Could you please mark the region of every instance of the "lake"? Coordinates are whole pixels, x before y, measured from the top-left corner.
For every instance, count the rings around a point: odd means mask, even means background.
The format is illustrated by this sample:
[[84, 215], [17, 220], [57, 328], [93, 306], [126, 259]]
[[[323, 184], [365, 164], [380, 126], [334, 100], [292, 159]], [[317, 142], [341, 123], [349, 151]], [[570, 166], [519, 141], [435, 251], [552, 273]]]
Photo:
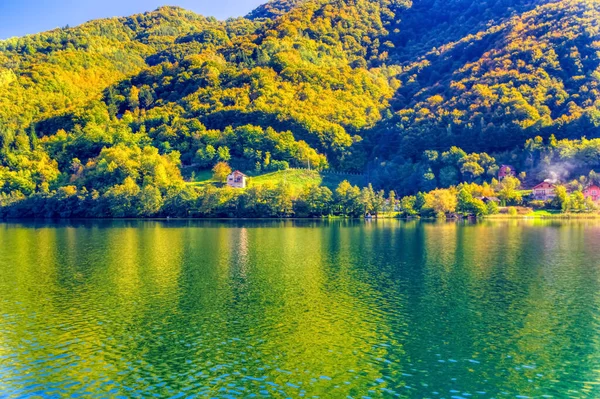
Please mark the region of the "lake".
[[600, 222], [499, 221], [470, 224], [389, 221], [365, 222], [257, 221], [235, 222], [201, 221], [143, 221], [0, 224], [0, 397], [103, 397], [306, 397], [347, 398], [377, 397], [436, 398], [563, 397], [591, 398], [600, 396]]

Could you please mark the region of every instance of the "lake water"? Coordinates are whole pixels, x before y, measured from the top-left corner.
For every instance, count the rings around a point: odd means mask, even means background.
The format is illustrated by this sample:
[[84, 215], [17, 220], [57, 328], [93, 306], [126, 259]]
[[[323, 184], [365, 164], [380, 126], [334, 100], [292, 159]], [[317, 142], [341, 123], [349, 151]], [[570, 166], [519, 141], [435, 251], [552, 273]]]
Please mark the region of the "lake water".
[[589, 398], [600, 397], [600, 223], [511, 221], [474, 224], [399, 222], [187, 222], [127, 221], [119, 222], [76, 222], [65, 224], [0, 224], [0, 397], [223, 397], [303, 397], [344, 398], [380, 397], [435, 398], [566, 397]]

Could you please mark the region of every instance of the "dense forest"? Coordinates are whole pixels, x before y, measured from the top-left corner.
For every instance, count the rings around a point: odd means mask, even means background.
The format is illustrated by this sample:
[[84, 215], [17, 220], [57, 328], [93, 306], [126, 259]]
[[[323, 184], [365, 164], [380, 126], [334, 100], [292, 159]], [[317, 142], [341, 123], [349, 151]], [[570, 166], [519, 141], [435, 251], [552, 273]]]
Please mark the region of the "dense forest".
[[[319, 216], [329, 214], [352, 215], [381, 209], [382, 190], [410, 198], [420, 192], [453, 187], [456, 196], [472, 185], [496, 187], [498, 168], [505, 163], [515, 167], [524, 186], [559, 170], [564, 182], [600, 170], [600, 80], [600, 2], [596, 0], [274, 0], [254, 10], [247, 17], [220, 21], [170, 6], [125, 18], [107, 19], [0, 42], [0, 216], [122, 217], [135, 216]], [[372, 188], [345, 187], [338, 193], [323, 187], [307, 187], [303, 193], [290, 193], [288, 187], [252, 187], [245, 191], [188, 185], [190, 178], [223, 163], [252, 175], [295, 167], [365, 174]], [[353, 205], [342, 205], [344, 189], [364, 199]]]

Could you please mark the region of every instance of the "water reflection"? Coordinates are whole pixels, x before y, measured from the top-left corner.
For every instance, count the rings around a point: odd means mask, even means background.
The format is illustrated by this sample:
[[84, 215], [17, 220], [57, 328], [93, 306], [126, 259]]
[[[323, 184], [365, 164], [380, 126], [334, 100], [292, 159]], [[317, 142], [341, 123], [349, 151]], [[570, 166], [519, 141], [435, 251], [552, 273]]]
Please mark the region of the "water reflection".
[[592, 222], [507, 221], [472, 224], [378, 221], [292, 222], [143, 221], [0, 224], [0, 396], [16, 397], [81, 395], [85, 396], [166, 397], [175, 396], [246, 397], [252, 394], [277, 397], [319, 396], [328, 397], [451, 397], [554, 396], [597, 397], [598, 393], [600, 299], [597, 248], [600, 241], [600, 224]]

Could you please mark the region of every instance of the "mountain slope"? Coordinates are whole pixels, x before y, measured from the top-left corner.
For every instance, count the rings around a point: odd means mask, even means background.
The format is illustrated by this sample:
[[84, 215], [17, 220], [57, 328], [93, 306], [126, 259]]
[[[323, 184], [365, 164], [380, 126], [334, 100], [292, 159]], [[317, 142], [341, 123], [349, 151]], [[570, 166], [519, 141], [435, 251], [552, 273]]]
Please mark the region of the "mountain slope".
[[416, 157], [424, 149], [444, 149], [456, 144], [472, 151], [498, 151], [510, 149], [537, 135], [576, 138], [582, 135], [595, 136], [599, 134], [600, 75], [599, 32], [600, 2], [564, 1], [541, 6], [473, 35], [432, 50], [418, 60], [407, 64], [398, 78], [403, 82], [392, 103], [395, 114], [387, 123], [384, 136], [377, 138], [383, 142], [393, 141], [400, 153]]
[[[109, 101], [121, 113], [130, 112], [135, 115], [138, 104], [129, 100], [132, 90], [150, 93], [153, 100], [141, 107], [146, 115], [137, 115], [137, 120], [154, 140], [162, 140], [154, 133], [162, 127], [174, 132], [168, 142], [169, 146], [180, 151], [185, 161], [190, 162], [198, 151], [204, 152], [207, 146], [224, 146], [234, 151], [232, 155], [240, 168], [251, 168], [264, 161], [265, 149], [250, 154], [241, 144], [234, 145], [221, 134], [216, 140], [213, 133], [200, 133], [194, 143], [183, 143], [179, 128], [168, 123], [158, 126], [147, 122], [147, 116], [159, 113], [176, 113], [178, 121], [199, 120], [208, 131], [217, 130], [224, 132], [229, 126], [238, 127], [250, 123], [264, 129], [272, 128], [278, 131], [292, 131], [296, 139], [301, 140], [328, 157], [329, 163], [338, 168], [359, 170], [362, 166], [362, 157], [350, 151], [353, 144], [361, 140], [358, 131], [377, 124], [393, 93], [391, 76], [398, 72], [390, 68], [367, 68], [367, 61], [377, 56], [377, 48], [368, 44], [387, 34], [382, 16], [391, 3], [360, 0], [355, 2], [339, 1], [334, 6], [326, 2], [305, 2], [275, 20], [267, 20], [252, 34], [230, 42], [225, 41], [173, 64], [156, 66], [119, 85]], [[315, 166], [327, 166], [314, 152], [294, 151], [277, 160], [300, 165], [306, 163], [302, 158], [311, 157]]]
[[203, 30], [219, 23], [178, 8], [163, 8], [153, 12], [126, 18], [116, 18], [89, 22], [79, 27], [58, 29], [48, 32], [0, 42], [0, 124], [14, 129], [83, 105], [91, 98], [100, 99], [101, 92], [109, 85], [146, 68], [146, 58], [169, 45], [179, 36]]
[[268, 2], [258, 7], [247, 15], [247, 19], [273, 19], [283, 15], [287, 13], [297, 6], [307, 0], [269, 0]]
[[223, 160], [244, 171], [262, 172], [306, 165], [356, 172], [369, 171], [379, 186], [397, 188], [404, 183], [397, 176], [428, 175], [429, 184], [442, 184], [437, 170], [422, 169], [422, 156], [427, 150], [446, 151], [455, 145], [469, 152], [507, 153], [534, 136], [572, 138], [600, 136], [599, 88], [600, 74], [599, 0], [449, 0], [276, 0], [259, 7], [247, 17], [218, 22], [172, 6], [132, 17], [93, 21], [84, 25], [0, 42], [0, 192], [13, 196], [55, 192], [70, 186], [104, 195], [147, 187], [167, 198], [182, 185], [181, 169], [208, 169]]

